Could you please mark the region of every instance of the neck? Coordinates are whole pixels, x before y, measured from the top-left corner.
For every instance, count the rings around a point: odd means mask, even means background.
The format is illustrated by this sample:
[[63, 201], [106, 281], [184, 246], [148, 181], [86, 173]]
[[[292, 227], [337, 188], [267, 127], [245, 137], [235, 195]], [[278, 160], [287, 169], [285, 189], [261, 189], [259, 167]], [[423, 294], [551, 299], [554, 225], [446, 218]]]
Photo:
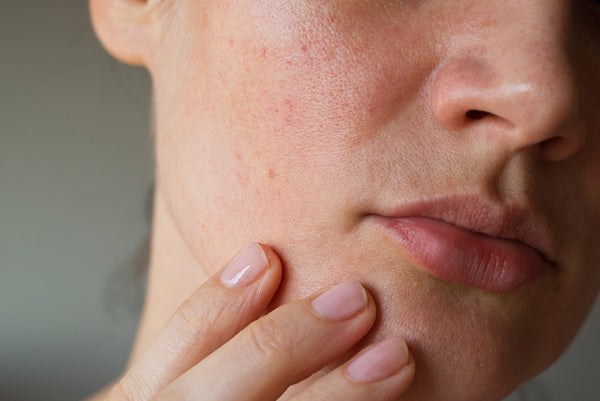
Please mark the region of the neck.
[[205, 281], [208, 277], [197, 261], [174, 222], [171, 214], [158, 186], [157, 186], [154, 199], [153, 218], [150, 252], [150, 258], [147, 289], [144, 306], [130, 358], [129, 365], [133, 363], [149, 345], [177, 308], [187, 297]]

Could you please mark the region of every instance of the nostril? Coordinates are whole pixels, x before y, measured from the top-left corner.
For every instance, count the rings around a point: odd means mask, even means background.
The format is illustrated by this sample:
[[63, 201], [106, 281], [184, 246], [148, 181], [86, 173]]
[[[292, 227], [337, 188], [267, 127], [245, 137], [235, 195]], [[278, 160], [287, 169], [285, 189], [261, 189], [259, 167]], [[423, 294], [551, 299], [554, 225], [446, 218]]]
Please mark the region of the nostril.
[[473, 120], [478, 120], [482, 119], [487, 116], [491, 114], [490, 113], [485, 111], [479, 110], [468, 110], [466, 114], [467, 118]]

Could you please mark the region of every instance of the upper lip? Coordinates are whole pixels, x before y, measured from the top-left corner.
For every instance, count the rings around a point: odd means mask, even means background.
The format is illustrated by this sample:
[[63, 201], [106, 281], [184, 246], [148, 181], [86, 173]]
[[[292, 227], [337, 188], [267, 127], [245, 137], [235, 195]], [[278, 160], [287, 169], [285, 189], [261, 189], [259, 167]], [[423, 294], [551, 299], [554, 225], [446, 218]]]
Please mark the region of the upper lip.
[[529, 207], [513, 204], [508, 205], [486, 200], [479, 196], [453, 196], [414, 202], [410, 202], [376, 214], [385, 217], [398, 219], [416, 217], [421, 217], [435, 219], [464, 229], [491, 237], [508, 240], [517, 241], [536, 249], [547, 261], [554, 263], [557, 256], [555, 237], [547, 223]]

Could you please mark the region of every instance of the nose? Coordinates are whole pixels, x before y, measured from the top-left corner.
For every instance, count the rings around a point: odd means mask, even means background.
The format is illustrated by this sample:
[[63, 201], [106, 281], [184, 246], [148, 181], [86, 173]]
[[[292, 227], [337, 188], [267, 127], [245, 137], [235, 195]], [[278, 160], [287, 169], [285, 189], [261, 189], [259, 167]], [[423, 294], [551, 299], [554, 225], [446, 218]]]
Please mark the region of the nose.
[[[470, 31], [469, 39], [460, 38], [455, 46], [449, 46], [433, 76], [430, 96], [431, 108], [434, 118], [447, 130], [488, 136], [494, 145], [499, 145], [510, 152], [516, 152], [526, 148], [535, 148], [541, 157], [550, 161], [561, 161], [573, 156], [582, 147], [585, 137], [583, 125], [579, 117], [578, 90], [569, 56], [568, 40], [569, 12], [563, 7], [550, 7], [547, 1], [527, 2], [505, 0], [504, 6], [496, 6], [494, 23], [482, 24], [485, 28]], [[510, 9], [511, 5], [521, 7], [519, 14]]]

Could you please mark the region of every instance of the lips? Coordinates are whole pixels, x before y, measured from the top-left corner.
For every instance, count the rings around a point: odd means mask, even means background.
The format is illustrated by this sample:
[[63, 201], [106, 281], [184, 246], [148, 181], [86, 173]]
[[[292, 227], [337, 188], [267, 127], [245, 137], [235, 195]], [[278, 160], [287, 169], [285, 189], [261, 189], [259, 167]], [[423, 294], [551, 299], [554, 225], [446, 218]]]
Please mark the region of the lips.
[[532, 214], [518, 208], [506, 209], [484, 205], [477, 199], [450, 199], [442, 201], [419, 204], [397, 209], [390, 214], [376, 214], [372, 216], [375, 222], [416, 265], [433, 275], [446, 280], [493, 292], [507, 292], [520, 290], [531, 285], [540, 279], [553, 268], [554, 246], [549, 231]]

